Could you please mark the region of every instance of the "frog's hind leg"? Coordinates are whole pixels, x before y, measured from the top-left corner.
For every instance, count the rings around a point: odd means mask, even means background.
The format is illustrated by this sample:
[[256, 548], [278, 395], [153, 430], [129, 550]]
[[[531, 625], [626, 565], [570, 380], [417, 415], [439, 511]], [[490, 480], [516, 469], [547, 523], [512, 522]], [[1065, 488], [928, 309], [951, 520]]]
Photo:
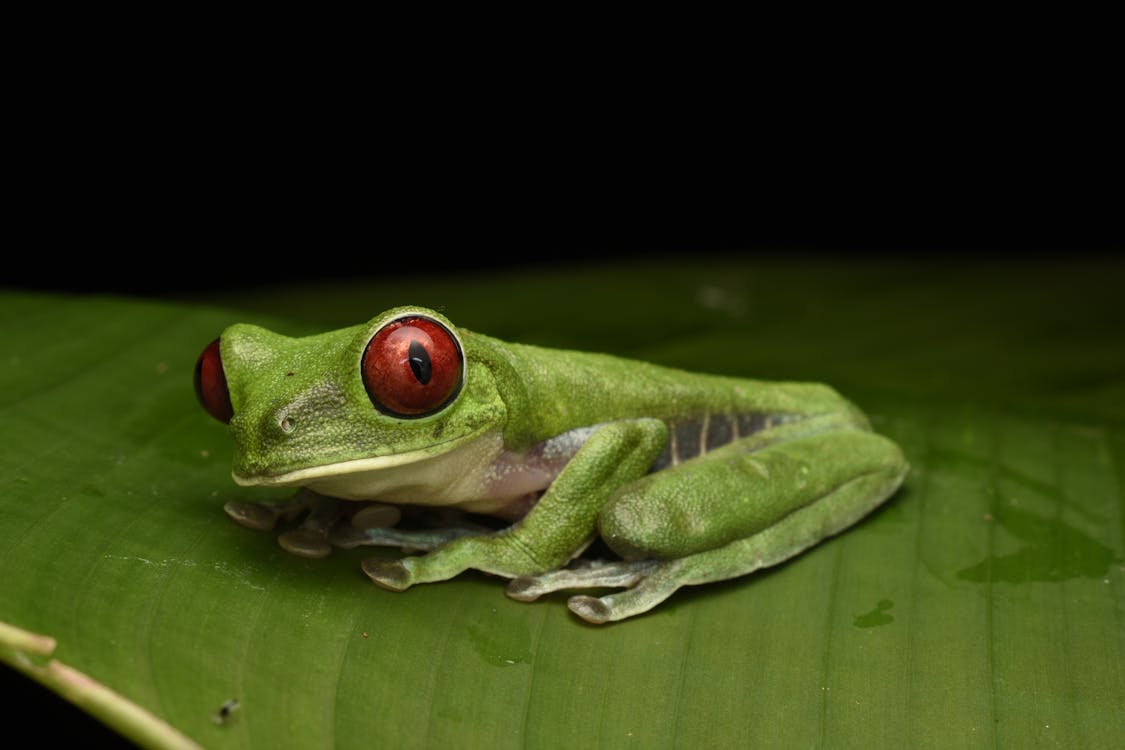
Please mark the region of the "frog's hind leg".
[[[816, 501], [803, 506], [758, 533], [717, 548], [676, 559], [625, 564], [637, 566], [638, 580], [624, 591], [600, 597], [578, 595], [568, 599], [568, 607], [576, 614], [589, 622], [597, 624], [624, 619], [648, 611], [666, 599], [682, 586], [708, 583], [743, 576], [780, 563], [854, 524], [896, 490], [905, 475], [904, 465], [891, 463], [883, 469], [851, 479]], [[622, 583], [615, 583], [612, 575], [601, 578], [590, 574], [582, 584], [589, 587], [631, 585], [622, 578]], [[652, 566], [647, 572], [642, 572], [644, 563]], [[606, 569], [611, 574], [619, 571]]]

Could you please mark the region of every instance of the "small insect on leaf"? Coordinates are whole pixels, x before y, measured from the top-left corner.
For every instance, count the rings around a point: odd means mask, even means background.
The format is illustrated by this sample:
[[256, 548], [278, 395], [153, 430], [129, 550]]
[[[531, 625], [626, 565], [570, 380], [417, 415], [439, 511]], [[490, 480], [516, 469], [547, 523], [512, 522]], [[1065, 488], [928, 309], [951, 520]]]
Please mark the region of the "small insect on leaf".
[[233, 713], [239, 709], [240, 705], [238, 700], [233, 698], [224, 702], [212, 716], [212, 720], [218, 725], [222, 725], [226, 723]]

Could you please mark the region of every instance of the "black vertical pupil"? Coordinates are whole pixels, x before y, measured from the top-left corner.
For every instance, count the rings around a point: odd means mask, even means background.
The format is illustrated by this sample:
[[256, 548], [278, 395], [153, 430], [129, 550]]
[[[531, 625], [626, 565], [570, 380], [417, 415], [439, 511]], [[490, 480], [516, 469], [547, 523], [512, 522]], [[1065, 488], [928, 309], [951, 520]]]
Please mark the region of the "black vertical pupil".
[[430, 381], [432, 374], [432, 364], [428, 353], [426, 349], [417, 339], [411, 341], [408, 350], [408, 360], [413, 373], [416, 378], [422, 385], [426, 385]]

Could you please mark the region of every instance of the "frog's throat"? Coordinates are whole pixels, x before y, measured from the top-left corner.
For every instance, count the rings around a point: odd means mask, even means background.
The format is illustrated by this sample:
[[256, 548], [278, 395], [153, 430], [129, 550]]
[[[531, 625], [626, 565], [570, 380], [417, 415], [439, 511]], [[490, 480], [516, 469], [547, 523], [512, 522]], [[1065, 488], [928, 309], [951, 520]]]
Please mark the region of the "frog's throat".
[[260, 474], [245, 476], [232, 471], [232, 477], [235, 483], [241, 486], [286, 486], [307, 484], [310, 480], [359, 473], [377, 471], [419, 462], [444, 454], [470, 441], [479, 435], [475, 434], [451, 440], [419, 450], [387, 455], [354, 459], [297, 469], [279, 474]]

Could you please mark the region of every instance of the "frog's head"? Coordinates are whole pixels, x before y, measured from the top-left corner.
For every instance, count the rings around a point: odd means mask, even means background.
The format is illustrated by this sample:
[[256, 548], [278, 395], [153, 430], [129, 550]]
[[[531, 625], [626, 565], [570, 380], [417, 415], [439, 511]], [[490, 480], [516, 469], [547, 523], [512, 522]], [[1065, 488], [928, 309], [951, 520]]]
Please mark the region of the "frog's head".
[[311, 337], [291, 338], [246, 323], [231, 326], [202, 353], [195, 370], [195, 386], [201, 402], [211, 415], [228, 424], [235, 441], [233, 476], [239, 484], [303, 484], [316, 479], [404, 464], [442, 454], [503, 421], [505, 410], [489, 368], [467, 359], [462, 339], [448, 319], [429, 309], [411, 307], [392, 309], [361, 325]]

